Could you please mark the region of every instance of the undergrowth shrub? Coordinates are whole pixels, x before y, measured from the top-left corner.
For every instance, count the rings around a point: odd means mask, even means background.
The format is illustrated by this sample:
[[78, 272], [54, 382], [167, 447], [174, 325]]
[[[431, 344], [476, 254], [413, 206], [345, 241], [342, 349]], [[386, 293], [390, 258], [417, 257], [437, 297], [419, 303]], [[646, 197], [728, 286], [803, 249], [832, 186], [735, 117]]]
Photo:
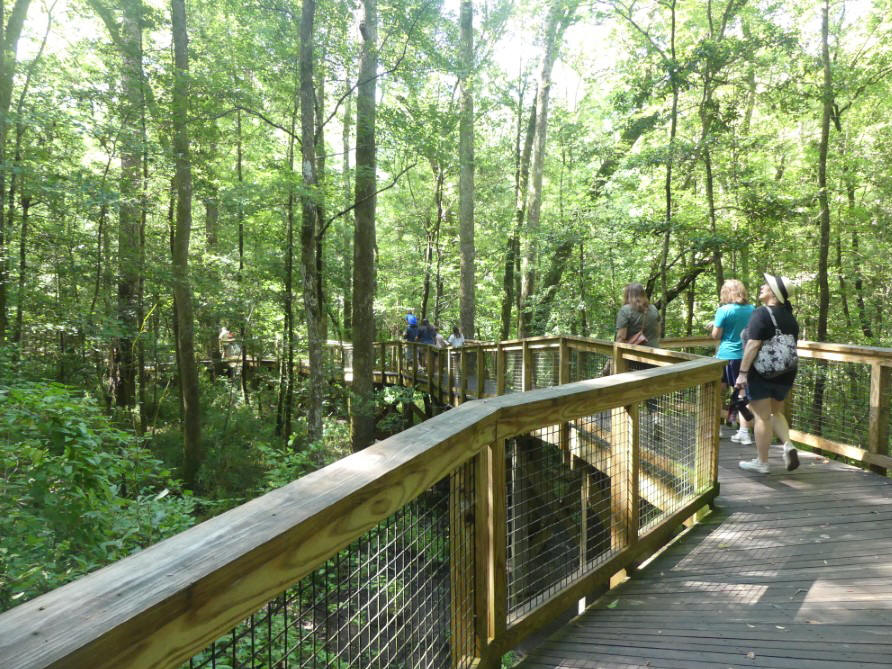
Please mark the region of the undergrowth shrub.
[[0, 610], [4, 610], [193, 525], [194, 498], [180, 493], [168, 470], [143, 447], [136, 436], [113, 427], [93, 400], [68, 387], [53, 383], [21, 382], [0, 386]]

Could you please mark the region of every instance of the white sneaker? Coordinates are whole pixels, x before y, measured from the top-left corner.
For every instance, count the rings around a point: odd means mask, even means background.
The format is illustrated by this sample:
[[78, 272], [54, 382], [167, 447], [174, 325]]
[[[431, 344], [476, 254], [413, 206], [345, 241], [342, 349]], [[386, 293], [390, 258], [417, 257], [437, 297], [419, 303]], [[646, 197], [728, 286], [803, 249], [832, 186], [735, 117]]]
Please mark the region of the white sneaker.
[[769, 471], [769, 466], [767, 462], [761, 462], [757, 457], [751, 460], [743, 461], [739, 461], [739, 467], [745, 470], [763, 474], [767, 474]]
[[730, 437], [730, 441], [744, 445], [752, 445], [754, 442], [749, 432], [747, 431], [739, 431]]
[[787, 471], [793, 471], [799, 467], [799, 461], [797, 449], [796, 449], [790, 444], [785, 444], [783, 456]]

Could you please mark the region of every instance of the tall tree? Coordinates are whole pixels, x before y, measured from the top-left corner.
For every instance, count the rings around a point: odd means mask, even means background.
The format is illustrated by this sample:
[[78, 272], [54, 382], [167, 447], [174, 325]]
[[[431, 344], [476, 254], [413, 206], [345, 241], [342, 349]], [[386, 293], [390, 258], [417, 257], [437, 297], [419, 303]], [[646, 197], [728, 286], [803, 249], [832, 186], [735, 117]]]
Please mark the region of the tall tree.
[[459, 152], [460, 170], [459, 191], [460, 245], [461, 260], [460, 265], [460, 319], [461, 329], [465, 337], [474, 339], [475, 289], [474, 199], [474, 109], [473, 86], [474, 57], [473, 36], [473, 0], [462, 0], [460, 14], [461, 66], [461, 102]]
[[526, 233], [523, 241], [522, 258], [520, 331], [518, 336], [525, 337], [530, 335], [534, 317], [532, 302], [537, 288], [538, 243], [542, 198], [543, 176], [553, 66], [557, 58], [564, 33], [574, 16], [577, 4], [576, 0], [551, 0], [544, 33], [544, 52], [539, 77], [536, 101], [536, 119], [534, 140], [532, 145], [531, 174], [532, 179], [529, 191], [526, 218]]
[[178, 374], [180, 383], [184, 445], [184, 480], [194, 488], [199, 467], [203, 459], [197, 370], [194, 352], [194, 332], [191, 281], [189, 273], [188, 259], [192, 219], [192, 182], [188, 125], [189, 101], [189, 68], [185, 0], [171, 0], [172, 33], [174, 49], [174, 78], [172, 100], [172, 117], [176, 197], [176, 221], [174, 234], [172, 272], [176, 327]]
[[29, 5], [31, 0], [16, 0], [7, 22], [4, 3], [0, 2], [0, 343], [6, 339], [8, 326], [7, 303], [8, 265], [7, 241], [9, 234], [7, 227], [13, 221], [5, 221], [2, 204], [6, 198], [6, 146], [10, 122], [9, 117], [16, 63], [16, 50]]
[[143, 25], [143, 6], [141, 0], [122, 0], [122, 20], [119, 25], [114, 11], [101, 0], [90, 0], [91, 6], [104, 22], [121, 60], [120, 78], [123, 93], [118, 113], [120, 162], [118, 218], [118, 263], [117, 314], [120, 331], [113, 344], [110, 373], [110, 386], [117, 406], [132, 406], [135, 400], [137, 356], [134, 355], [139, 327], [141, 273], [143, 250], [141, 242], [141, 174], [145, 140], [141, 121], [144, 116], [144, 82], [142, 37]]
[[376, 85], [378, 53], [377, 48], [377, 0], [363, 0], [363, 19], [359, 27], [362, 40], [356, 104], [355, 216], [353, 276], [353, 380], [351, 408], [352, 447], [355, 452], [369, 446], [374, 438], [374, 413], [373, 374], [375, 325], [373, 307], [376, 284], [375, 248], [376, 244], [375, 218], [376, 212]]
[[314, 442], [322, 437], [322, 406], [324, 387], [322, 363], [322, 305], [318, 288], [321, 278], [317, 273], [317, 237], [318, 209], [317, 200], [320, 196], [317, 181], [316, 122], [315, 115], [316, 105], [314, 83], [314, 25], [316, 5], [315, 0], [302, 0], [300, 30], [300, 87], [302, 180], [301, 264], [309, 362], [309, 376], [307, 415], [308, 438]]
[[833, 85], [829, 47], [829, 0], [825, 0], [822, 8], [821, 35], [821, 55], [823, 78], [821, 90], [822, 110], [818, 163], [818, 198], [820, 209], [820, 222], [818, 272], [819, 300], [818, 319], [816, 341], [826, 341], [828, 328], [829, 306], [829, 288], [828, 269], [830, 234], [830, 216], [827, 177], [827, 165], [830, 123], [833, 112]]

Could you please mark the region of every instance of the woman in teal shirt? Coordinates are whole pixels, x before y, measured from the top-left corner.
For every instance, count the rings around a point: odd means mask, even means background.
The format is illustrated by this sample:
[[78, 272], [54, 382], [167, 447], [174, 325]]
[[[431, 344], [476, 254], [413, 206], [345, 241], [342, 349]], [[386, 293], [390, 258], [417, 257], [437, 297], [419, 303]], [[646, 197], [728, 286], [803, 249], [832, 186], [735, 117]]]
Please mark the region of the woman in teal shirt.
[[[748, 322], [754, 310], [754, 305], [748, 304], [746, 287], [739, 280], [729, 279], [724, 282], [720, 292], [721, 307], [716, 311], [711, 334], [712, 338], [720, 341], [716, 355], [718, 359], [726, 360], [727, 364], [723, 376], [723, 389], [729, 387], [733, 388], [740, 369], [740, 363], [743, 356], [743, 345], [741, 334]], [[754, 443], [748, 427], [750, 422], [741, 414], [739, 431], [730, 438], [734, 442], [748, 445]], [[732, 393], [731, 402], [732, 410], [737, 404], [738, 400], [736, 388]]]

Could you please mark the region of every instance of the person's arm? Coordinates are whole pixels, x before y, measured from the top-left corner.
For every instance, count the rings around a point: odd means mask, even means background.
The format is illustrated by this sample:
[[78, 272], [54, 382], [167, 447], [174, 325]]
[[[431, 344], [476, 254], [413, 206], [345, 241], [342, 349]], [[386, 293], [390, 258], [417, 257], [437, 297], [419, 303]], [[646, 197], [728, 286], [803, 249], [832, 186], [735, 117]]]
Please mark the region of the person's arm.
[[616, 330], [616, 341], [621, 342], [625, 342], [627, 338], [627, 327], [623, 327]]
[[742, 388], [748, 385], [748, 375], [753, 364], [763, 343], [762, 340], [751, 339], [747, 341], [740, 367], [740, 372], [735, 382], [735, 388]]
[[715, 340], [720, 340], [722, 336], [723, 332], [723, 328], [719, 327], [713, 326], [711, 332], [711, 337]]

